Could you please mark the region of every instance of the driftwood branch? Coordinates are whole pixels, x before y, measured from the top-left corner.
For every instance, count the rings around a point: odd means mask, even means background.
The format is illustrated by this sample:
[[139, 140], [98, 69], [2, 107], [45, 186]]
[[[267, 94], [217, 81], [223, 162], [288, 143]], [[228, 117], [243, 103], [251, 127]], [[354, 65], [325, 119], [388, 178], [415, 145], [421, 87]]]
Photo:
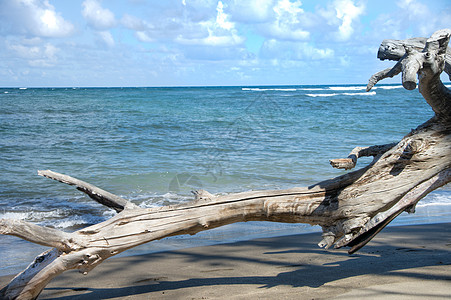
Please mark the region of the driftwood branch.
[[417, 202], [430, 192], [451, 181], [451, 96], [440, 80], [440, 74], [445, 68], [445, 56], [450, 34], [448, 30], [440, 30], [423, 42], [424, 48], [419, 51], [414, 49], [404, 52], [393, 69], [375, 77], [380, 78], [401, 69], [404, 88], [415, 89], [417, 73], [419, 77], [419, 90], [436, 114], [433, 118], [410, 133], [397, 143], [363, 148], [356, 147], [347, 158], [331, 160], [333, 167], [348, 169], [354, 168], [359, 157], [374, 156], [373, 161], [366, 167], [308, 187], [298, 187], [284, 190], [254, 191], [222, 195], [213, 195], [205, 191], [197, 191], [193, 202], [185, 204], [155, 208], [140, 208], [126, 200], [73, 177], [49, 171], [39, 171], [40, 175], [74, 186], [100, 203], [116, 210], [118, 214], [105, 221], [71, 233], [67, 233], [22, 221], [0, 220], [0, 233], [17, 236], [32, 242], [54, 247], [37, 257], [33, 263], [0, 291], [0, 299], [35, 299], [51, 279], [67, 270], [76, 269], [85, 274], [108, 258], [135, 246], [174, 235], [191, 234], [236, 222], [251, 221], [268, 221], [320, 225], [323, 230], [321, 248], [350, 246], [349, 254], [355, 252], [371, 240], [374, 236], [403, 211], [413, 212]]
[[115, 210], [119, 212], [126, 208], [133, 208], [137, 207], [136, 205], [123, 198], [101, 189], [93, 185], [67, 175], [62, 174], [49, 170], [39, 170], [38, 175], [52, 179], [67, 184], [76, 186], [77, 189], [87, 194], [91, 198], [99, 203]]
[[357, 147], [353, 149], [347, 158], [341, 159], [334, 159], [330, 160], [330, 164], [335, 168], [340, 169], [344, 169], [346, 170], [353, 169], [356, 165], [358, 158], [363, 157], [367, 157], [372, 156], [375, 158], [384, 153], [396, 145], [396, 142], [391, 144], [382, 145], [378, 145], [367, 147]]
[[375, 84], [381, 80], [388, 78], [391, 78], [397, 75], [402, 72], [402, 61], [405, 56], [403, 56], [400, 60], [394, 67], [383, 70], [371, 76], [367, 85], [366, 91], [368, 92], [373, 88]]
[[43, 227], [27, 222], [20, 220], [16, 220], [0, 219], [0, 234], [7, 235], [13, 235], [28, 241], [45, 246], [54, 247], [66, 251], [74, 250], [80, 248], [80, 246], [76, 246], [77, 243], [72, 239], [71, 234], [53, 228]]
[[[398, 60], [395, 66], [389, 71], [385, 70], [377, 73], [371, 77], [367, 86], [367, 91], [371, 90], [377, 81], [391, 76], [388, 75], [401, 71], [402, 73], [402, 83], [404, 87], [409, 90], [415, 89], [417, 84], [417, 73], [419, 81], [419, 91], [431, 107], [439, 120], [449, 120], [451, 117], [451, 91], [444, 86], [440, 79], [440, 74], [445, 70], [451, 70], [451, 51], [447, 48], [451, 34], [451, 29], [444, 29], [436, 32], [428, 39], [411, 39], [403, 42], [390, 40], [385, 40], [379, 49], [378, 58], [385, 59]], [[420, 50], [419, 47], [424, 43], [424, 47]], [[451, 78], [451, 71], [448, 73]]]
[[[378, 51], [377, 57], [382, 60], [389, 60], [398, 61], [402, 59], [406, 54], [406, 48], [410, 48], [419, 52], [423, 50], [425, 46], [428, 39], [426, 38], [410, 38], [412, 39], [401, 40], [385, 39], [381, 44]], [[447, 48], [444, 58], [445, 60], [444, 72], [448, 75], [451, 81], [451, 49]]]

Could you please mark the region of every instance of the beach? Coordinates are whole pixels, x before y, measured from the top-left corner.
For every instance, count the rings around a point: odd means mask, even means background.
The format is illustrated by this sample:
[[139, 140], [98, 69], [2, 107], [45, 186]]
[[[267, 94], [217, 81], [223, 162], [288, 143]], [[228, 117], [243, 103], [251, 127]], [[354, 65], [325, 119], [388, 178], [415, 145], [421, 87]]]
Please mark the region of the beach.
[[[385, 229], [358, 253], [348, 256], [346, 249], [330, 250], [320, 249], [316, 244], [320, 239], [320, 233], [315, 233], [268, 238], [149, 254], [116, 258], [104, 262], [86, 276], [74, 271], [68, 271], [54, 279], [43, 291], [38, 299], [262, 299], [449, 299], [451, 295], [451, 223], [418, 225], [394, 226]], [[11, 276], [0, 277], [2, 287]]]
[[[115, 212], [95, 202], [72, 187], [37, 176], [35, 171], [49, 169], [81, 179], [124, 198], [143, 208], [181, 204], [193, 199], [192, 190], [204, 189], [213, 194], [224, 194], [243, 191], [281, 189], [306, 186], [344, 174], [349, 171], [332, 169], [328, 159], [346, 157], [354, 147], [391, 143], [399, 140], [411, 130], [429, 119], [433, 114], [419, 93], [410, 93], [398, 85], [379, 86], [370, 93], [364, 93], [365, 85], [319, 85], [315, 86], [142, 88], [55, 88], [1, 89], [0, 94], [5, 108], [0, 114], [0, 152], [4, 158], [0, 167], [0, 218], [20, 220], [71, 232], [105, 221]], [[124, 252], [99, 266], [86, 276], [70, 271], [56, 278], [43, 292], [39, 299], [121, 299], [129, 297], [133, 299], [210, 299], [225, 298], [314, 299], [380, 297], [428, 298], [421, 293], [435, 293], [430, 297], [450, 297], [442, 287], [450, 286], [450, 233], [447, 224], [451, 223], [451, 189], [448, 185], [430, 193], [418, 203], [415, 215], [404, 213], [357, 255], [348, 256], [346, 250], [324, 251], [315, 245], [322, 239], [319, 226], [260, 222], [237, 223], [189, 236], [176, 236], [142, 245]], [[8, 235], [0, 238], [0, 275], [2, 284], [26, 267], [45, 248]], [[357, 169], [371, 163], [371, 157], [358, 160]]]

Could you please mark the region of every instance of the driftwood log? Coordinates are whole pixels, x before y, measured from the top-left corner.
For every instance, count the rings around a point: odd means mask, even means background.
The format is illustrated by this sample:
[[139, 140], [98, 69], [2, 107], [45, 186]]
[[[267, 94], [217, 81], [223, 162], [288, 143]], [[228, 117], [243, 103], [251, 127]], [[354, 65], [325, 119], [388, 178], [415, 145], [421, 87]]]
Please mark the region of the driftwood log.
[[379, 56], [399, 61], [392, 69], [375, 74], [370, 80], [368, 89], [372, 88], [377, 81], [401, 73], [403, 86], [410, 90], [415, 88], [418, 73], [420, 92], [435, 112], [434, 117], [408, 134], [398, 143], [354, 149], [348, 158], [331, 160], [332, 167], [350, 169], [354, 167], [358, 158], [364, 156], [373, 156], [374, 160], [366, 167], [311, 186], [283, 190], [255, 191], [216, 196], [204, 191], [195, 191], [195, 201], [185, 204], [155, 208], [141, 208], [124, 199], [75, 178], [50, 171], [39, 171], [39, 175], [72, 185], [95, 200], [117, 211], [117, 215], [104, 222], [70, 233], [29, 223], [24, 221], [0, 219], [0, 234], [17, 236], [31, 242], [53, 247], [40, 255], [21, 273], [0, 291], [0, 299], [35, 299], [52, 279], [68, 269], [78, 269], [85, 274], [109, 257], [141, 244], [171, 236], [195, 233], [235, 222], [250, 221], [271, 221], [293, 223], [305, 223], [322, 226], [323, 238], [319, 246], [327, 248], [333, 245], [337, 248], [345, 246], [351, 247], [349, 253], [355, 252], [371, 240], [374, 236], [403, 211], [413, 212], [417, 202], [430, 192], [451, 181], [451, 92], [440, 82], [440, 74], [445, 70], [445, 58], [451, 30], [439, 30], [428, 39], [419, 39], [421, 45], [409, 45], [409, 40], [403, 41], [406, 52], [393, 56], [381, 46]]

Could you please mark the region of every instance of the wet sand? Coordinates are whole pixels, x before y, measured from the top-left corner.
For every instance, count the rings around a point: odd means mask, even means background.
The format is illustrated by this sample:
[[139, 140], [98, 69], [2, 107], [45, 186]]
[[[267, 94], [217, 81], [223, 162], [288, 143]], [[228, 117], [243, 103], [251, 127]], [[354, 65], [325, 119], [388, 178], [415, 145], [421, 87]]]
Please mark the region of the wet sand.
[[[332, 250], [319, 249], [316, 244], [322, 239], [318, 233], [269, 238], [144, 255], [117, 258], [113, 258], [103, 263], [86, 276], [74, 271], [68, 271], [53, 280], [42, 293], [38, 299], [311, 299], [451, 299], [451, 223], [392, 227], [385, 229], [370, 243], [354, 255], [348, 255], [346, 249]], [[0, 286], [4, 285], [11, 276], [0, 277]]]

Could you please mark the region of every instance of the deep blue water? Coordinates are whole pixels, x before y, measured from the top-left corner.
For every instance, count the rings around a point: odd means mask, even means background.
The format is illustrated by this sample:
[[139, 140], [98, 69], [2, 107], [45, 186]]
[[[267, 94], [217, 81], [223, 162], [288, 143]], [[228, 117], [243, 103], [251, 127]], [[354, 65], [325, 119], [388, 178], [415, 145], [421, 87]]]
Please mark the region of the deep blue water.
[[[0, 89], [0, 218], [20, 219], [68, 231], [102, 221], [114, 213], [96, 203], [72, 187], [38, 176], [36, 170], [48, 169], [73, 176], [131, 200], [141, 206], [156, 206], [187, 201], [192, 198], [191, 190], [202, 188], [214, 193], [223, 193], [259, 189], [275, 189], [307, 185], [345, 173], [330, 167], [328, 160], [347, 156], [354, 147], [388, 143], [398, 141], [413, 128], [429, 119], [434, 114], [417, 91], [406, 91], [399, 85], [378, 86], [373, 92], [365, 93], [363, 85], [348, 86], [214, 87], [158, 88], [58, 88]], [[401, 217], [399, 223], [450, 221], [451, 189], [446, 187], [433, 193], [420, 202], [417, 215]], [[0, 269], [0, 274], [10, 272], [13, 266], [30, 260], [41, 251], [15, 238], [0, 236], [0, 251], [8, 263]], [[306, 225], [264, 225], [252, 224], [247, 226], [252, 237], [260, 231], [262, 235], [284, 231], [295, 232], [310, 231]], [[218, 242], [236, 238], [232, 230], [203, 234]], [[369, 159], [361, 159], [359, 166], [368, 163]], [[193, 245], [202, 241], [194, 239]], [[178, 243], [176, 238], [171, 243]]]

